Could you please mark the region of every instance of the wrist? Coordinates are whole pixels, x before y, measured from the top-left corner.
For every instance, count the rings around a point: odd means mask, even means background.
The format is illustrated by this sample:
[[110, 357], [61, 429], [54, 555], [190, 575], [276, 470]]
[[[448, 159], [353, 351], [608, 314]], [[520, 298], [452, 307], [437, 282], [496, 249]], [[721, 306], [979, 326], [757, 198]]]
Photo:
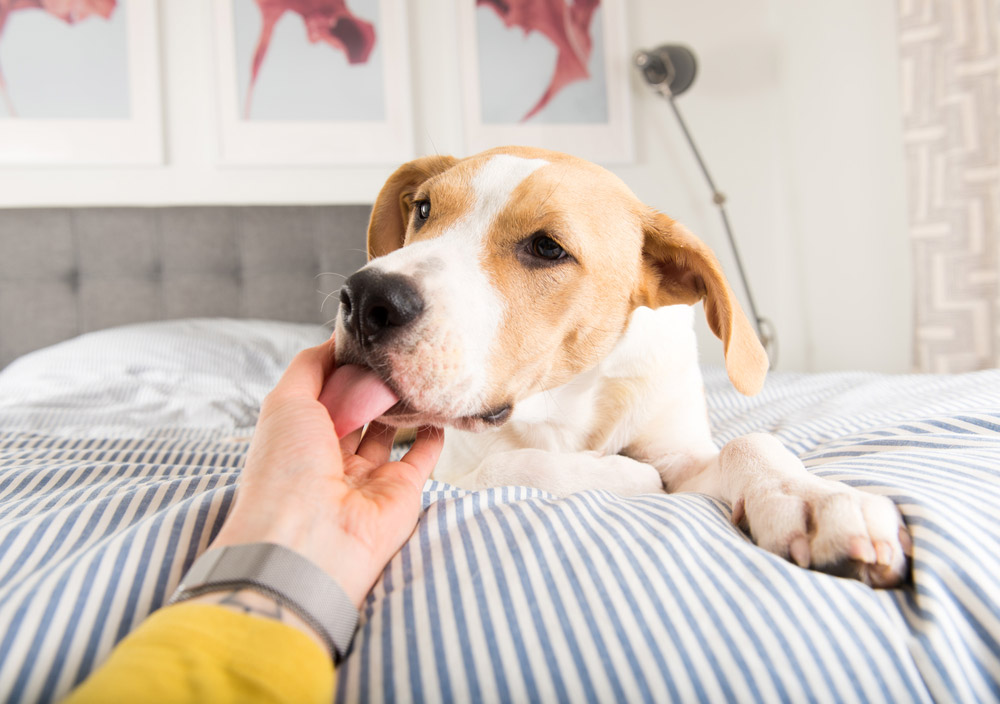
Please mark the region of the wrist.
[[251, 616], [277, 621], [297, 629], [312, 640], [329, 655], [334, 658], [335, 654], [330, 652], [329, 646], [324, 638], [312, 625], [284, 606], [282, 602], [270, 595], [247, 588], [237, 588], [226, 591], [212, 592], [188, 599], [184, 603], [196, 603], [219, 606]]
[[295, 552], [310, 561], [335, 580], [356, 608], [360, 608], [382, 570], [383, 566], [374, 564], [373, 550], [342, 531], [332, 531], [327, 527], [321, 530], [311, 523], [246, 519], [234, 509], [210, 547], [216, 548], [262, 542], [279, 545]]
[[[284, 610], [292, 612], [322, 640], [335, 661], [347, 652], [357, 624], [358, 610], [337, 582], [307, 558], [279, 544], [256, 542], [245, 544], [214, 547], [200, 556], [184, 576], [170, 600], [171, 604], [221, 592], [252, 591], [268, 597], [283, 608], [269, 612], [260, 599], [251, 599], [251, 606], [258, 609], [260, 615], [270, 613], [271, 618], [280, 617]], [[241, 600], [236, 606], [247, 607], [246, 600]]]

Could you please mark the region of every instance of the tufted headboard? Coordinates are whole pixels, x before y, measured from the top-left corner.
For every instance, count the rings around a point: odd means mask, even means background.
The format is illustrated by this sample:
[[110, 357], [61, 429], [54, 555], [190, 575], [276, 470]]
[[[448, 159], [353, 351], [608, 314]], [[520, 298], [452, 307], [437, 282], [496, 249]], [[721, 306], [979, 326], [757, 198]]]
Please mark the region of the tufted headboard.
[[0, 211], [0, 368], [21, 354], [89, 331], [130, 323], [182, 317], [235, 317], [323, 323], [333, 319], [339, 299], [333, 295], [324, 306], [325, 295], [338, 290], [344, 277], [364, 264], [366, 230], [370, 205], [314, 206], [12, 209]]

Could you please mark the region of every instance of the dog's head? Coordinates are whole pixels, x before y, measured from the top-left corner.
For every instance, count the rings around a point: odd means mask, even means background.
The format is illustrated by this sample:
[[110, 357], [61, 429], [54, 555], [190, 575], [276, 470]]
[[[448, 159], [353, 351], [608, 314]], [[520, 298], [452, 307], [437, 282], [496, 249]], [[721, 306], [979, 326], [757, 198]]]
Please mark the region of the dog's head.
[[703, 302], [710, 327], [724, 344], [729, 377], [738, 390], [749, 395], [761, 389], [768, 360], [711, 251], [679, 224], [641, 204], [618, 178], [594, 164], [563, 154], [528, 148], [501, 148], [464, 159], [436, 156], [418, 159], [401, 166], [386, 182], [374, 207], [368, 229], [369, 264], [350, 277], [343, 287], [337, 326], [337, 361], [371, 367], [401, 399], [381, 420], [393, 425], [444, 424], [476, 430], [504, 423], [518, 400], [566, 382], [599, 362], [621, 338], [634, 308]]

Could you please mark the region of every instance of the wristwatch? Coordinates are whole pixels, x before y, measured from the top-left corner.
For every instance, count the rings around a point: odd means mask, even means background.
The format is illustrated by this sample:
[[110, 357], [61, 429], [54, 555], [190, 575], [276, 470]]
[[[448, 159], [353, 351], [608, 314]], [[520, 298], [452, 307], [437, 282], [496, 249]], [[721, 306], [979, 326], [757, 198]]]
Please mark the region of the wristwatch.
[[249, 589], [266, 594], [294, 612], [313, 628], [326, 642], [335, 661], [339, 662], [347, 651], [357, 626], [358, 612], [354, 604], [341, 587], [330, 575], [299, 553], [279, 545], [270, 543], [250, 543], [211, 549], [200, 556], [188, 571], [169, 600], [170, 605], [212, 592], [240, 589]]

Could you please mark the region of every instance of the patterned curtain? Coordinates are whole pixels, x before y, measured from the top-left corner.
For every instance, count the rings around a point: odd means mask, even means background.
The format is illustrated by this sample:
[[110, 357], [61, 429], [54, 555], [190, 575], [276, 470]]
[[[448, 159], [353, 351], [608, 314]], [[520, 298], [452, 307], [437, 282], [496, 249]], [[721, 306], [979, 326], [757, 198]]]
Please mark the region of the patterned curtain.
[[915, 364], [920, 371], [950, 373], [1000, 366], [1000, 43], [1000, 0], [898, 0], [902, 95], [915, 292]]

